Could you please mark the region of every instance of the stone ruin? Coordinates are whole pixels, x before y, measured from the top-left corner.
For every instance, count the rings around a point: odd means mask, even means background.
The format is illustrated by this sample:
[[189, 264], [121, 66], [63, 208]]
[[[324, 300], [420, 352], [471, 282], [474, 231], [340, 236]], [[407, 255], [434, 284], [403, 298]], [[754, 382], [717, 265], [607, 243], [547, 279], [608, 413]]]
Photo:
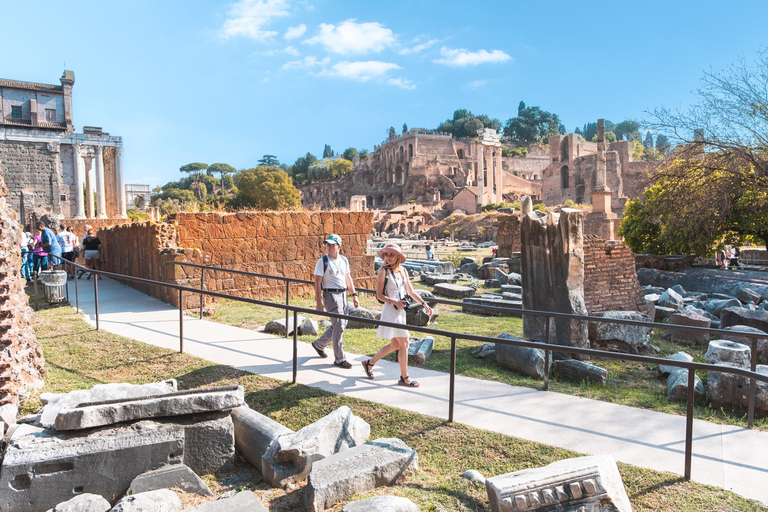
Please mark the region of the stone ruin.
[[24, 282], [20, 273], [22, 230], [14, 214], [10, 211], [6, 198], [8, 191], [0, 173], [0, 404], [16, 404], [28, 397], [31, 390], [42, 388], [45, 371], [41, 344], [37, 341], [32, 325], [34, 313], [28, 304], [28, 299], [24, 289]]

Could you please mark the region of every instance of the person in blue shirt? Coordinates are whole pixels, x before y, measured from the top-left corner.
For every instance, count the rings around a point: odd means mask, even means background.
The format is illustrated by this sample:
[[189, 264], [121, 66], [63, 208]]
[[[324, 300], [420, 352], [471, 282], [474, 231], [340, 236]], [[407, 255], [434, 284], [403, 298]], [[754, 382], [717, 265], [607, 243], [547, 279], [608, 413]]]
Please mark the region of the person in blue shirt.
[[41, 246], [45, 252], [55, 257], [50, 258], [50, 265], [54, 269], [58, 269], [61, 263], [62, 249], [53, 230], [45, 226], [44, 222], [40, 221], [37, 223], [37, 227], [41, 232]]

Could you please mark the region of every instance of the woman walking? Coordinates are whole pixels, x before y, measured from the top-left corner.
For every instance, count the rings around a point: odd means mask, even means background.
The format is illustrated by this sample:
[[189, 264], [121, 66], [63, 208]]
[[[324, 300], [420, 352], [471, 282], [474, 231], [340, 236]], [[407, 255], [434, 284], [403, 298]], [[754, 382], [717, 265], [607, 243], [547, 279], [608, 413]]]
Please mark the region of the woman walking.
[[[93, 229], [89, 229], [86, 234], [86, 237], [82, 240], [82, 245], [84, 249], [84, 256], [86, 267], [99, 271], [100, 267], [100, 260], [102, 243], [99, 238], [94, 236]], [[87, 279], [91, 279], [91, 273], [89, 273]], [[101, 276], [96, 275], [98, 279], [102, 279]]]
[[[384, 303], [380, 321], [406, 325], [406, 297], [410, 297], [425, 308], [426, 312], [431, 316], [433, 311], [416, 292], [409, 279], [407, 271], [400, 265], [407, 260], [398, 245], [388, 244], [379, 251], [378, 255], [385, 263], [379, 270], [377, 274], [376, 295], [378, 300]], [[390, 343], [381, 348], [371, 359], [362, 362], [365, 373], [371, 379], [375, 378], [372, 371], [375, 364], [381, 359], [395, 350], [399, 350], [398, 360], [401, 374], [398, 384], [411, 387], [419, 387], [419, 383], [409, 377], [407, 368], [409, 339], [409, 332], [403, 328], [398, 328], [379, 326], [376, 334], [377, 338], [391, 339]]]

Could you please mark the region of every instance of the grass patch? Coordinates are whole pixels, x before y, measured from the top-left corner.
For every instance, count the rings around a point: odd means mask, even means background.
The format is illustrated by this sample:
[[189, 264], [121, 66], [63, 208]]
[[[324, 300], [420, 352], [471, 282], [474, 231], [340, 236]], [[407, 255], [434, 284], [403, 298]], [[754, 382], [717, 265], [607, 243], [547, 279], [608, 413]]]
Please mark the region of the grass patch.
[[[190, 356], [148, 345], [102, 331], [96, 331], [68, 306], [38, 311], [34, 329], [43, 345], [48, 373], [42, 392], [63, 392], [109, 382], [145, 383], [176, 377], [181, 389], [236, 384], [244, 386], [246, 400], [251, 407], [295, 430], [313, 422], [345, 404], [371, 425], [371, 438], [398, 437], [419, 453], [419, 472], [399, 484], [358, 498], [383, 494], [403, 496], [412, 500], [424, 511], [490, 511], [485, 489], [459, 477], [466, 469], [475, 469], [489, 476], [540, 466], [578, 455], [573, 452], [497, 434], [394, 408], [250, 374]], [[686, 512], [715, 511], [766, 511], [764, 506], [719, 488], [688, 482], [675, 475], [619, 464], [625, 487], [636, 512], [670, 510]], [[273, 489], [262, 481], [260, 473], [239, 457], [235, 470], [226, 474], [203, 476], [216, 495], [228, 490], [252, 490], [273, 511], [298, 512], [303, 510], [301, 489], [289, 490]], [[35, 412], [41, 404], [35, 395], [23, 405], [25, 413]], [[197, 505], [206, 500], [195, 496], [183, 495], [185, 506]], [[340, 512], [341, 504], [329, 510]]]

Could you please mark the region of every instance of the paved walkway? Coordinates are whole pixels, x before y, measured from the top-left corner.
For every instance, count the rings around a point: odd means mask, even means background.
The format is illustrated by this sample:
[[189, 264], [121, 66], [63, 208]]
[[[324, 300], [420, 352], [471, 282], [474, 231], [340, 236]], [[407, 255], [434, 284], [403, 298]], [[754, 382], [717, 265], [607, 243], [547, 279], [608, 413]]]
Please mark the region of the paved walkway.
[[[639, 466], [682, 475], [684, 469], [685, 417], [672, 415], [549, 392], [457, 376], [454, 420], [468, 425], [587, 454], [610, 454], [620, 461]], [[368, 357], [347, 353], [353, 369], [343, 370], [332, 366], [332, 357], [321, 360], [307, 343], [299, 343], [298, 383], [441, 418], [448, 418], [449, 374], [411, 367], [410, 375], [421, 382], [421, 388], [413, 389], [395, 385], [400, 372], [395, 362], [380, 361], [374, 370], [375, 380], [365, 379], [360, 362]], [[692, 468], [692, 480], [731, 490], [743, 496], [768, 504], [768, 433], [695, 420]], [[292, 340], [189, 317], [184, 317], [184, 348], [186, 352], [216, 363], [229, 365], [238, 369], [286, 381], [292, 379]], [[130, 338], [169, 349], [179, 350], [179, 311], [169, 305], [109, 279], [99, 281], [100, 328]], [[90, 323], [95, 325], [92, 281], [80, 279], [80, 309]], [[70, 280], [70, 298], [74, 305], [74, 286]], [[276, 319], [284, 314], [276, 309]]]

